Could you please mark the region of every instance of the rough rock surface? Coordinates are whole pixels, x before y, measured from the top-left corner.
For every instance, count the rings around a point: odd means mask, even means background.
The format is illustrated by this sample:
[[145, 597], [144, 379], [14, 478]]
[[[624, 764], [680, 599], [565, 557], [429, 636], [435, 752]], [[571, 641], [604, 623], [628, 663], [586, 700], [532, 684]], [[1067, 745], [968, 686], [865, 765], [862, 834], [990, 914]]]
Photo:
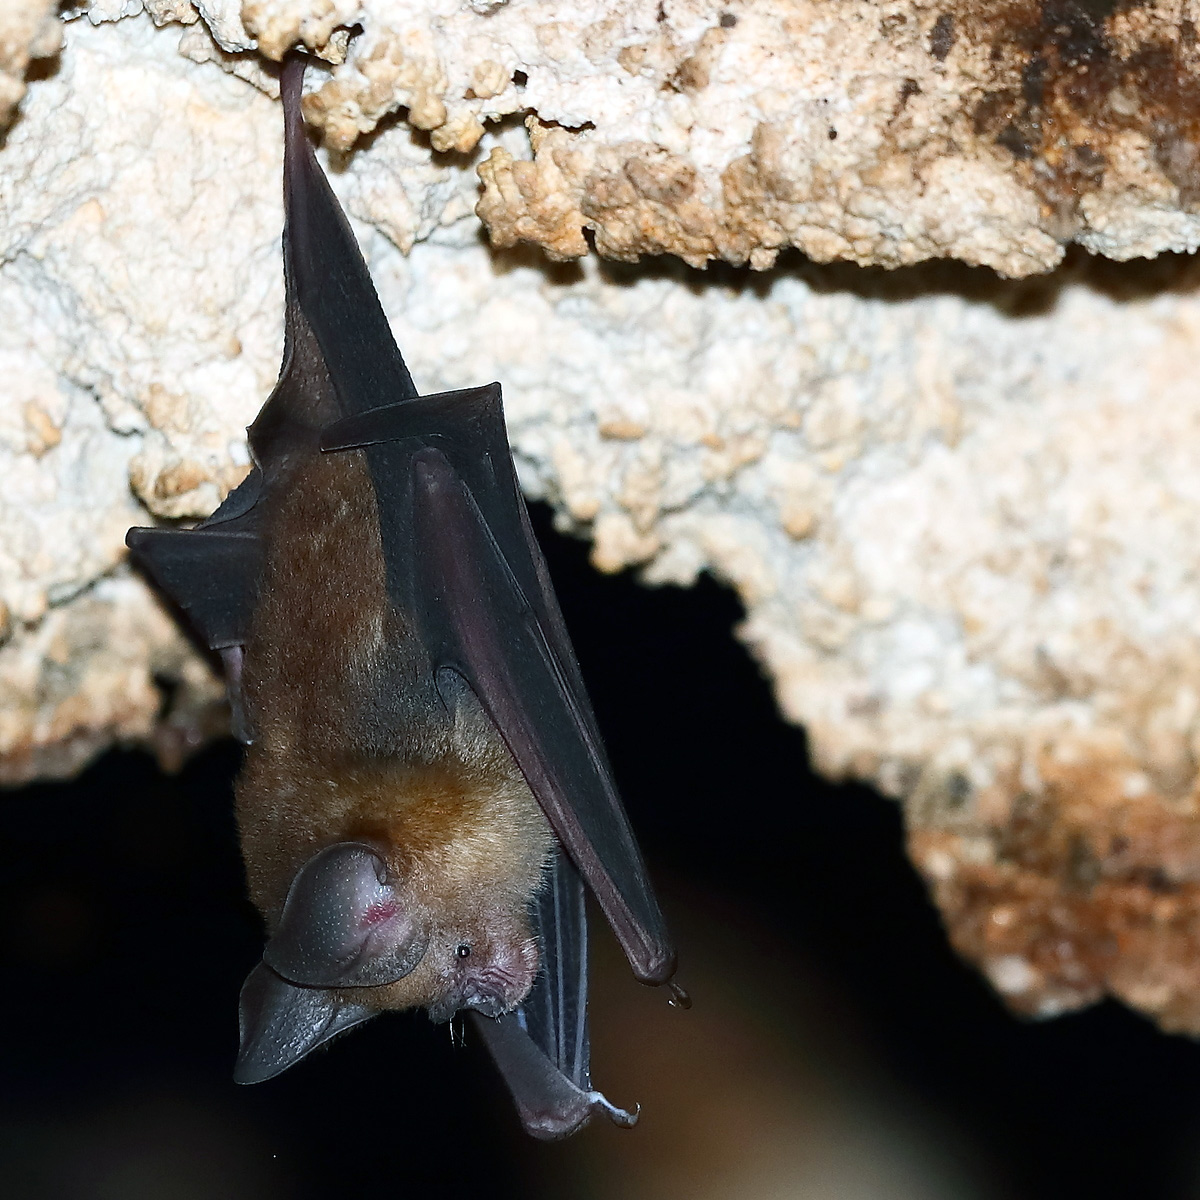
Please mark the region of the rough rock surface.
[[[471, 152], [491, 120], [526, 115], [530, 137], [521, 154], [496, 146], [481, 169], [485, 189], [478, 210], [498, 246], [527, 239], [559, 259], [583, 257], [589, 228], [601, 253], [619, 260], [668, 251], [697, 266], [713, 258], [768, 268], [782, 247], [796, 246], [811, 258], [897, 266], [945, 255], [1018, 277], [1053, 267], [1070, 239], [1119, 259], [1200, 245], [1200, 192], [1197, 0], [1003, 0], [839, 0], [622, 0], [565, 5], [552, 0], [472, 0], [415, 5], [395, 0], [208, 0], [198, 5], [223, 50], [235, 55], [257, 50], [274, 59], [300, 40], [337, 64], [309, 105], [331, 144], [345, 150], [400, 104], [437, 151]], [[149, 0], [175, 17], [187, 0]]]
[[61, 47], [61, 28], [53, 0], [0, 0], [0, 130], [7, 125], [25, 92], [25, 75], [33, 61], [53, 57]]
[[[1177, 1027], [1200, 1032], [1200, 815], [1196, 784], [1200, 731], [1200, 387], [1194, 379], [1200, 312], [1187, 259], [1117, 266], [1076, 254], [1046, 278], [1004, 283], [993, 272], [946, 262], [888, 272], [784, 259], [769, 272], [582, 260], [552, 265], [532, 246], [490, 253], [471, 214], [477, 200], [495, 238], [521, 237], [569, 258], [586, 223], [609, 256], [656, 248], [765, 264], [780, 245], [887, 265], [948, 253], [1018, 275], [1056, 263], [1069, 235], [1117, 257], [1192, 244], [1189, 127], [1152, 98], [1152, 79], [1188, 95], [1189, 18], [1181, 7], [1061, 6], [1059, 23], [1028, 25], [1029, 5], [992, 6], [988, 30], [1025, 28], [993, 60], [965, 6], [863, 5], [790, 5], [797, 45], [819, 46], [786, 99], [837, 119], [794, 143], [720, 117], [750, 108], [738, 78], [763, 91], [779, 64], [735, 59], [770, 22], [765, 7], [607, 6], [613, 22], [547, 33], [540, 2], [431, 8], [247, 3], [106, 2], [67, 24], [62, 55], [32, 83], [0, 153], [0, 345], [7, 397], [0, 413], [1, 772], [7, 781], [69, 771], [111, 741], [150, 740], [175, 758], [211, 728], [218, 685], [123, 563], [122, 533], [135, 520], [205, 516], [246, 470], [244, 428], [276, 378], [281, 340], [279, 113], [265, 60], [299, 35], [336, 63], [307, 103], [337, 147], [379, 124], [335, 174], [418, 384], [428, 391], [501, 378], [523, 483], [593, 540], [600, 567], [640, 566], [651, 580], [685, 583], [706, 569], [735, 585], [748, 610], [743, 636], [775, 679], [783, 712], [806, 726], [822, 770], [870, 779], [908, 803], [912, 849], [947, 916], [952, 938], [1019, 1008], [1048, 1014], [1113, 992]], [[697, 64], [664, 90], [660, 76], [613, 68], [645, 13], [681, 46], [713, 35], [706, 89]], [[739, 157], [794, 165], [751, 240], [734, 243], [725, 180]], [[911, 151], [883, 151], [885, 78], [900, 59], [913, 68]], [[1161, 42], [1178, 74], [1137, 73], [1138, 55]], [[687, 160], [694, 187], [672, 189], [653, 165]], [[1092, 75], [1110, 118], [1079, 107]], [[530, 108], [530, 121], [469, 125]], [[1009, 61], [1020, 88], [1008, 96], [998, 74]], [[892, 171], [867, 179], [870, 154]], [[381, 119], [399, 101], [410, 122]], [[666, 122], [690, 104], [691, 125]]]

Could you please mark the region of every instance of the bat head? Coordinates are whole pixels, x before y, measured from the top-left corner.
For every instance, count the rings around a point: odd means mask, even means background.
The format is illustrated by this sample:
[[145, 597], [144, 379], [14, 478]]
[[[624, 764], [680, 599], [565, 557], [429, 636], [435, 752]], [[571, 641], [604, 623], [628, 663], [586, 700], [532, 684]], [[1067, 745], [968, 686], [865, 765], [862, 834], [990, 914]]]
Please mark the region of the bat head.
[[304, 987], [373, 988], [379, 1008], [426, 1006], [434, 1020], [446, 1020], [460, 1008], [472, 1008], [491, 1016], [513, 1009], [531, 988], [538, 964], [537, 942], [530, 935], [524, 913], [496, 900], [493, 889], [460, 888], [448, 898], [443, 892], [436, 913], [428, 911], [416, 896], [429, 890], [429, 881], [408, 871], [406, 880], [392, 869], [381, 851], [363, 842], [342, 842], [325, 848], [306, 862], [292, 881], [277, 929], [264, 950], [263, 962], [282, 979]]
[[429, 1016], [436, 1022], [448, 1021], [458, 1010], [470, 1008], [490, 1017], [512, 1010], [525, 998], [532, 986], [539, 964], [538, 946], [524, 926], [516, 926], [502, 918], [490, 920], [477, 914], [475, 919], [461, 926], [463, 933], [442, 939], [431, 957], [436, 976], [432, 993], [426, 1005]]
[[283, 718], [279, 704], [259, 722], [261, 735], [249, 749], [238, 789], [242, 841], [251, 893], [271, 929], [262, 964], [248, 979], [241, 996], [242, 1051], [235, 1077], [251, 1082], [277, 1073], [338, 1033], [380, 1011], [423, 1007], [436, 1022], [464, 1008], [492, 1016], [516, 1009], [533, 986], [540, 959], [530, 913], [554, 851], [554, 835], [505, 744], [471, 690], [451, 679], [421, 735], [423, 739], [400, 753], [348, 753], [344, 738], [326, 748], [319, 719]]
[[381, 848], [359, 841], [336, 843], [318, 852], [301, 867], [291, 883], [275, 932], [266, 945], [262, 963], [251, 972], [241, 992], [239, 1018], [241, 1045], [234, 1079], [251, 1084], [275, 1076], [333, 1037], [385, 1010], [424, 1006], [433, 1020], [442, 1022], [466, 1007], [492, 1017], [514, 1009], [528, 994], [537, 972], [540, 957], [523, 908], [497, 902], [491, 890], [468, 887], [441, 894], [434, 915], [419, 901], [430, 880], [391, 868]]

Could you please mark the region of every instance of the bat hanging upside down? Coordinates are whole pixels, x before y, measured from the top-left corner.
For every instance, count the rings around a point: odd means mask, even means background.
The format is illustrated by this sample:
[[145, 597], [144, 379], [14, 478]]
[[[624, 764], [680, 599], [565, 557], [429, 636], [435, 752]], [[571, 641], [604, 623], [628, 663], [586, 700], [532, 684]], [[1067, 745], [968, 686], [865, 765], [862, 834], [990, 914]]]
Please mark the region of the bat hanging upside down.
[[327, 1040], [384, 1010], [423, 1007], [438, 1021], [466, 1009], [506, 1080], [526, 1129], [540, 1137], [566, 1136], [600, 1110], [622, 1125], [635, 1120], [591, 1088], [588, 1059], [585, 882], [594, 894], [640, 980], [670, 982], [675, 958], [606, 758], [566, 630], [516, 482], [497, 385], [419, 397], [390, 331], [356, 242], [307, 140], [301, 112], [302, 59], [294, 55], [283, 67], [286, 314], [284, 361], [279, 382], [248, 433], [254, 468], [211, 518], [190, 530], [132, 529], [127, 540], [137, 561], [224, 660], [236, 734], [248, 745], [237, 789], [238, 821], [251, 896], [265, 918], [270, 939], [241, 993], [238, 1080], [249, 1084], [275, 1076]]

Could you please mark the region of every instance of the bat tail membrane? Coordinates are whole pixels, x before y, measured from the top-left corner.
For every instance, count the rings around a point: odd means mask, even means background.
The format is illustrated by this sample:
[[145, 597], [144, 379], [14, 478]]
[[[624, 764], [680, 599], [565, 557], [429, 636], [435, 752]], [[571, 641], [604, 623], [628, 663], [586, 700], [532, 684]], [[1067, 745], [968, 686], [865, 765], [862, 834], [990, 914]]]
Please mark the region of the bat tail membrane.
[[546, 889], [539, 895], [534, 919], [539, 931], [541, 967], [532, 991], [516, 1012], [491, 1019], [474, 1012], [470, 1016], [507, 1084], [525, 1129], [535, 1137], [549, 1140], [569, 1136], [599, 1112], [609, 1117], [616, 1124], [627, 1127], [635, 1124], [638, 1114], [617, 1108], [591, 1086], [587, 1026], [587, 933], [582, 880], [561, 851], [556, 852]]
[[[281, 87], [285, 117], [285, 214], [284, 253], [287, 288], [285, 357], [280, 380], [248, 432], [256, 467], [211, 517], [192, 530], [133, 528], [125, 538], [134, 558], [157, 586], [183, 613], [207, 648], [221, 650], [245, 645], [262, 567], [260, 495], [280, 486], [296, 463], [317, 450], [317, 431], [341, 416], [416, 393], [380, 306], [356, 242], [308, 143], [300, 106], [304, 59], [294, 55], [282, 68]], [[228, 676], [235, 734], [249, 742], [250, 726], [241, 705], [238, 678]], [[226, 666], [240, 667], [240, 660], [227, 659]]]

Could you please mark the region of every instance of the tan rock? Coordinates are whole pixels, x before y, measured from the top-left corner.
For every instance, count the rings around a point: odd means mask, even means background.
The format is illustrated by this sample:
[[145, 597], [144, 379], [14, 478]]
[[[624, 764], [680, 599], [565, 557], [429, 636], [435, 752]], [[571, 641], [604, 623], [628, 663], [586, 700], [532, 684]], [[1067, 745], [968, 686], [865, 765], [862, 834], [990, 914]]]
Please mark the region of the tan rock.
[[[990, 6], [964, 2], [848, 0], [833, 13], [821, 0], [749, 0], [734, 7], [709, 0], [502, 4], [464, 2], [425, 9], [393, 0], [224, 0], [150, 0], [157, 22], [202, 20], [216, 47], [194, 35], [185, 50], [274, 90], [254, 51], [275, 60], [298, 44], [325, 58], [333, 69], [305, 106], [333, 148], [343, 153], [397, 109], [442, 152], [470, 153], [490, 122], [525, 114], [531, 137], [523, 146], [492, 148], [478, 212], [498, 246], [529, 240], [556, 258], [582, 257], [589, 229], [601, 254], [623, 260], [665, 251], [697, 266], [716, 258], [765, 270], [783, 247], [797, 247], [811, 258], [897, 266], [950, 256], [1015, 277], [1041, 272], [1057, 264], [1070, 240], [1117, 259], [1195, 248], [1200, 241], [1197, 99], [1197, 0], [1164, 0], [1136, 6], [1048, 8], [1032, 0]], [[92, 0], [93, 20], [125, 14], [140, 0]]]
[[57, 20], [55, 0], [0, 0], [0, 129], [6, 126], [16, 110], [25, 92], [25, 77], [31, 61], [49, 58], [56, 54], [61, 44], [61, 28]]
[[54, 606], [35, 627], [0, 650], [0, 692], [5, 698], [0, 714], [0, 784], [11, 785], [35, 779], [69, 776], [112, 745], [142, 744], [155, 750], [164, 766], [174, 770], [194, 751], [229, 727], [222, 688], [211, 670], [180, 637], [173, 619], [137, 580], [119, 578], [103, 580], [70, 603]]

